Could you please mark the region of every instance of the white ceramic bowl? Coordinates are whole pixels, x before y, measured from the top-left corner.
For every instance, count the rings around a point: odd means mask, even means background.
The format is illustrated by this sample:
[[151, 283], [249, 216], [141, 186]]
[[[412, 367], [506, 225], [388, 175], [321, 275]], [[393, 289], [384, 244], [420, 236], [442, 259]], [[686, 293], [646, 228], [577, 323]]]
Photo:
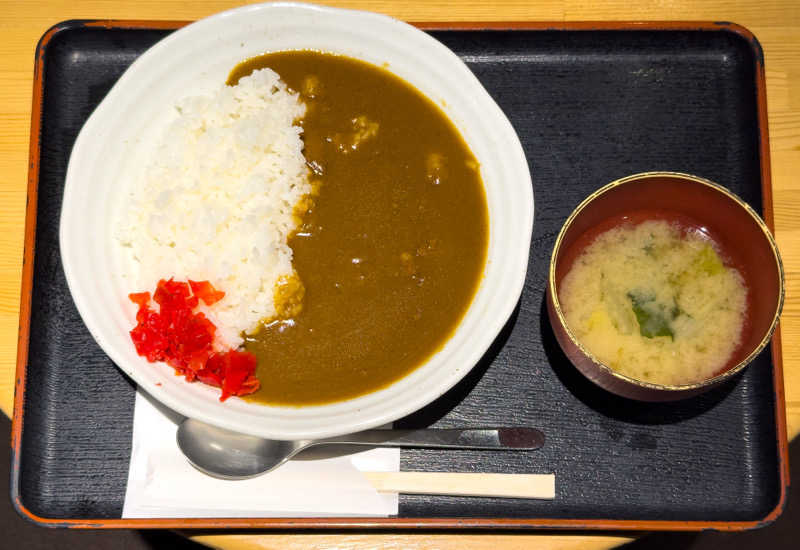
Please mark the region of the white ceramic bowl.
[[[529, 170], [519, 139], [506, 117], [471, 72], [454, 53], [427, 34], [395, 19], [378, 14], [291, 3], [275, 3], [249, 6], [223, 12], [180, 29], [152, 47], [132, 64], [86, 122], [76, 141], [69, 161], [60, 224], [60, 248], [68, 285], [78, 309], [91, 334], [108, 356], [144, 390], [179, 413], [218, 426], [266, 438], [293, 439], [330, 436], [362, 430], [390, 422], [429, 404], [460, 380], [483, 355], [508, 319], [519, 298], [525, 279], [533, 221], [533, 195]], [[339, 53], [383, 66], [407, 81], [441, 106], [463, 135], [480, 164], [490, 213], [490, 241], [485, 275], [468, 313], [449, 342], [426, 363], [388, 388], [357, 398], [328, 405], [296, 408], [257, 405], [233, 397], [222, 403], [218, 401], [219, 390], [199, 383], [188, 384], [167, 365], [149, 363], [137, 355], [128, 333], [135, 324], [135, 309], [126, 296], [133, 291], [125, 276], [125, 263], [113, 238], [114, 223], [125, 204], [124, 200], [138, 170], [144, 165], [164, 125], [164, 113], [182, 97], [209, 92], [225, 81], [230, 70], [242, 60], [268, 51], [310, 49]]]

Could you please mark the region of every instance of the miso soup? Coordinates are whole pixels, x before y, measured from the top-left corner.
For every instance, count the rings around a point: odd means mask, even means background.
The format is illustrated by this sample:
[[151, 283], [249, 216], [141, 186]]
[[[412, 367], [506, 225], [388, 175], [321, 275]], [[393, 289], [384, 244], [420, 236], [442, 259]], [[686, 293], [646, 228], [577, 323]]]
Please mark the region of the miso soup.
[[667, 220], [648, 220], [637, 224], [624, 223], [601, 233], [578, 254], [560, 284], [559, 298], [569, 329], [591, 354], [617, 372], [639, 380], [666, 385], [684, 385], [698, 382], [713, 376], [724, 369], [741, 343], [747, 308], [747, 290], [742, 274], [726, 262], [717, 244], [704, 231]]

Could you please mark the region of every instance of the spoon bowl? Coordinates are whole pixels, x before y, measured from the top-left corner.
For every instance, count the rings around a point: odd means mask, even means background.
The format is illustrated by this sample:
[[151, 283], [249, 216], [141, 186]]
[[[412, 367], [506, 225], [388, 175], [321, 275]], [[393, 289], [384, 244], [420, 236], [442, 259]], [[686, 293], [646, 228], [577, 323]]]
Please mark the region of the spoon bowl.
[[225, 479], [245, 479], [254, 477], [278, 467], [295, 455], [308, 443], [304, 440], [296, 441], [270, 440], [227, 430], [186, 418], [179, 427], [176, 438], [180, 449], [194, 467], [210, 476]]

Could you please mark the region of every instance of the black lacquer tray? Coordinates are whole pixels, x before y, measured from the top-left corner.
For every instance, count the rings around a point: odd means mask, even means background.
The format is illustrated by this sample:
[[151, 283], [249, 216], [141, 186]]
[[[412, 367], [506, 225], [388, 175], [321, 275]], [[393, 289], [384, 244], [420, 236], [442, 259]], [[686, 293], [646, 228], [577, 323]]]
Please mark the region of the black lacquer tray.
[[57, 25], [44, 36], [37, 51], [24, 275], [13, 446], [12, 498], [22, 514], [42, 524], [89, 527], [469, 528], [740, 529], [756, 527], [774, 519], [783, 510], [788, 473], [779, 345], [768, 347], [742, 375], [704, 395], [673, 404], [644, 404], [609, 395], [583, 379], [561, 353], [548, 323], [544, 302], [546, 271], [554, 239], [567, 216], [586, 195], [610, 181], [638, 172], [661, 170], [685, 172], [711, 179], [733, 190], [772, 223], [763, 57], [754, 36], [739, 26], [713, 23], [589, 24], [540, 23], [420, 25], [462, 57], [510, 118], [525, 148], [534, 184], [535, 222], [527, 280], [519, 306], [485, 358], [460, 384], [432, 405], [398, 422], [400, 427], [510, 425], [541, 427], [548, 437], [546, 447], [531, 453], [402, 450], [402, 470], [496, 472], [555, 472], [557, 493], [554, 501], [402, 495], [397, 518], [217, 519], [121, 519], [129, 463], [135, 387], [96, 345], [78, 315], [66, 285], [59, 257], [58, 224], [67, 160], [80, 127], [119, 76], [146, 49], [181, 25], [177, 22], [73, 21]]

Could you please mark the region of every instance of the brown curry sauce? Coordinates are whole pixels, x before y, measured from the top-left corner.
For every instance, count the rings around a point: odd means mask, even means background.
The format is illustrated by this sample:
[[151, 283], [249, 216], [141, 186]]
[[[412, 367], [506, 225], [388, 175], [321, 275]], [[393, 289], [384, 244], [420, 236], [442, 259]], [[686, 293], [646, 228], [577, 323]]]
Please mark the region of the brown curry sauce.
[[245, 348], [257, 356], [261, 390], [245, 399], [263, 403], [293, 406], [323, 404], [355, 397], [386, 387], [421, 365], [449, 339], [469, 307], [483, 274], [488, 244], [488, 209], [477, 162], [457, 130], [438, 107], [413, 87], [384, 69], [350, 58], [310, 51], [269, 53], [243, 62], [230, 73], [229, 85], [257, 69], [268, 67], [277, 72], [308, 106], [301, 124], [314, 193], [300, 204], [302, 224], [288, 242], [294, 252], [294, 267], [304, 290], [301, 308], [291, 308], [293, 318], [266, 322], [258, 333], [246, 337]]

